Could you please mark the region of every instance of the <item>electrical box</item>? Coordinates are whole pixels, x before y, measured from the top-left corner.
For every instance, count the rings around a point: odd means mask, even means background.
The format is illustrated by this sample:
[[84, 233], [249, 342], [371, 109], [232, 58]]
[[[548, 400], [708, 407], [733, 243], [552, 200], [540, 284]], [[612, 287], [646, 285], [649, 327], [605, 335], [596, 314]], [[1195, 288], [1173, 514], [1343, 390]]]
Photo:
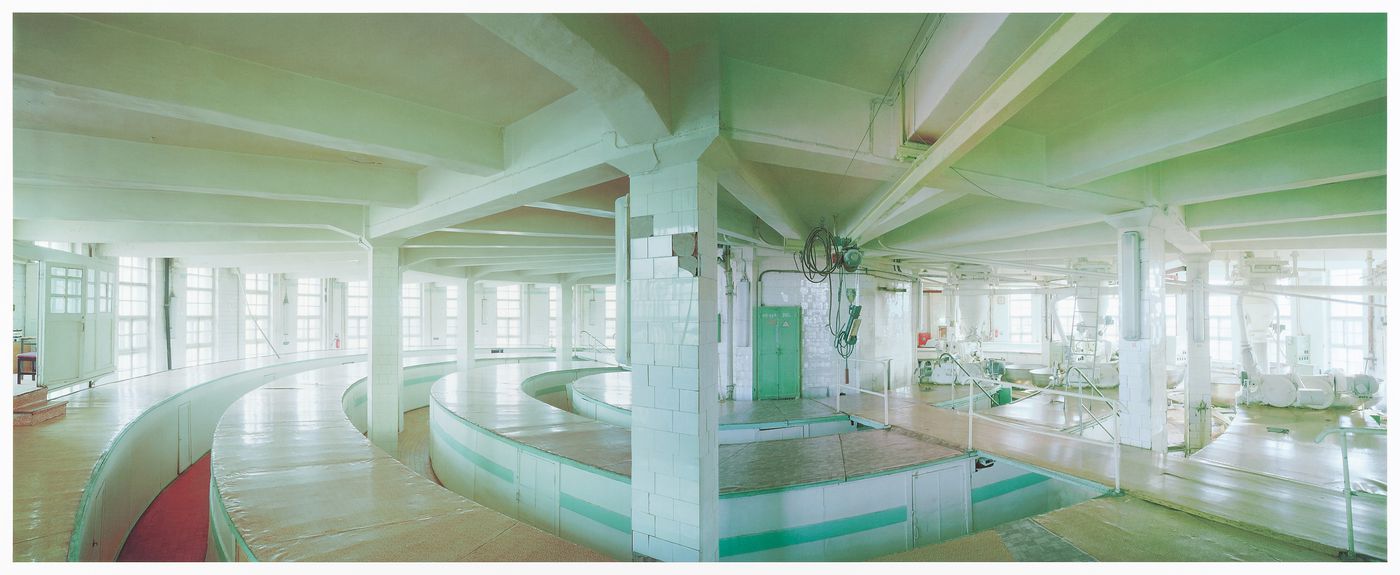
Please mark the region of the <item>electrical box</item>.
[[797, 306], [760, 306], [755, 310], [754, 333], [754, 371], [755, 399], [792, 399], [800, 396], [802, 359], [801, 308]]
[[1310, 336], [1301, 335], [1299, 336], [1287, 336], [1284, 338], [1285, 342], [1285, 356], [1289, 364], [1311, 364], [1311, 357]]

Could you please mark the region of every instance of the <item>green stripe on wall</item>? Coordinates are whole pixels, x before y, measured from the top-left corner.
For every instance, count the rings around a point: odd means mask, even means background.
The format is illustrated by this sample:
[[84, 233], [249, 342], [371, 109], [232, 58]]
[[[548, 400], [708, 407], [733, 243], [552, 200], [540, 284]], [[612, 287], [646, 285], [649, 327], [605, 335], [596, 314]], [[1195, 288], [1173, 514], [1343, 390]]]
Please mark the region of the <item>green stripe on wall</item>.
[[560, 506], [571, 511], [623, 533], [631, 533], [631, 526], [630, 517], [615, 512], [594, 504], [560, 492]]
[[908, 514], [907, 507], [901, 506], [880, 511], [812, 524], [758, 533], [742, 535], [721, 539], [719, 543], [719, 553], [721, 557], [740, 555], [828, 539], [901, 523], [907, 520]]
[[1000, 496], [1050, 480], [1048, 476], [1033, 473], [1029, 473], [973, 489], [971, 493], [971, 501], [975, 503]]
[[505, 481], [514, 483], [513, 471], [475, 452], [448, 434], [437, 425], [433, 424], [434, 437], [439, 437], [451, 448], [477, 466]]

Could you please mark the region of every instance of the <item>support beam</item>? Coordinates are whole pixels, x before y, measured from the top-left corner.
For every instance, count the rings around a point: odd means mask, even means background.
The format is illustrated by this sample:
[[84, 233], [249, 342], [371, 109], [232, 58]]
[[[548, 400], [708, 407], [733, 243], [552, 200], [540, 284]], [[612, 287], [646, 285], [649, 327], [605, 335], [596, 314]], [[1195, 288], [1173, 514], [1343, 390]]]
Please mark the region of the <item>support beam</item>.
[[924, 187], [915, 193], [905, 202], [868, 230], [867, 235], [872, 238], [879, 237], [912, 221], [945, 206], [966, 195], [965, 191]]
[[1185, 327], [1176, 332], [1186, 339], [1187, 357], [1185, 379], [1185, 399], [1184, 404], [1187, 421], [1186, 449], [1197, 450], [1205, 446], [1211, 439], [1212, 416], [1213, 411], [1208, 323], [1209, 309], [1207, 292], [1209, 256], [1197, 254], [1183, 257], [1187, 270], [1187, 293], [1181, 298], [1178, 310], [1184, 308]]
[[628, 143], [643, 143], [666, 136], [670, 131], [670, 85], [667, 50], [635, 14], [479, 14], [473, 16], [474, 20], [540, 64], [594, 99], [617, 131]]
[[612, 256], [601, 256], [586, 259], [578, 258], [571, 261], [537, 262], [526, 262], [507, 264], [480, 266], [472, 268], [473, 274], [492, 275], [507, 272], [516, 272], [532, 270], [540, 270], [555, 273], [571, 273], [596, 270], [603, 271], [611, 269], [613, 263]]
[[1295, 130], [1247, 140], [1176, 158], [1156, 165], [1159, 197], [1168, 203], [1181, 205], [1383, 176], [1386, 172], [1386, 114], [1378, 113], [1306, 129]]
[[952, 247], [985, 242], [1032, 233], [1046, 232], [1076, 227], [1103, 221], [1103, 216], [1090, 213], [1077, 212], [1017, 202], [1007, 202], [988, 198], [965, 197], [957, 202], [913, 221], [881, 237], [881, 242], [891, 247], [919, 250], [940, 250]]
[[403, 245], [407, 248], [461, 248], [465, 247], [499, 249], [522, 248], [596, 248], [611, 249], [613, 245], [611, 239], [602, 240], [594, 239], [547, 238], [524, 236], [513, 237], [491, 234], [480, 234], [465, 232], [444, 232], [440, 231], [422, 235], [407, 241]]
[[614, 218], [614, 205], [615, 199], [627, 194], [627, 181], [624, 177], [551, 198], [547, 200], [527, 204], [528, 207], [573, 213], [595, 217]]
[[1215, 253], [1227, 252], [1260, 251], [1274, 250], [1279, 251], [1346, 249], [1387, 249], [1387, 235], [1379, 235], [1367, 235], [1259, 240], [1229, 241], [1218, 241], [1209, 243]]
[[172, 258], [236, 256], [279, 256], [315, 259], [322, 257], [334, 257], [350, 254], [359, 258], [364, 252], [358, 243], [342, 237], [342, 241], [334, 243], [326, 242], [244, 242], [230, 241], [208, 242], [134, 242], [102, 244], [98, 251], [101, 256], [132, 256], [154, 258]]
[[1208, 242], [1252, 240], [1263, 240], [1380, 234], [1386, 234], [1386, 218], [1384, 214], [1278, 224], [1269, 224], [1207, 230], [1201, 233], [1202, 239]]
[[1116, 21], [1106, 23], [1110, 16], [1103, 14], [1070, 14], [1059, 17], [1049, 28], [935, 144], [888, 189], [874, 198], [843, 234], [863, 239], [874, 224], [894, 210], [919, 188], [924, 180], [948, 168], [1012, 116], [1117, 29]]
[[442, 231], [458, 231], [485, 234], [540, 237], [567, 238], [611, 239], [614, 225], [611, 218], [604, 218], [530, 207], [521, 207], [453, 226]]
[[458, 319], [456, 342], [457, 363], [459, 372], [467, 372], [475, 367], [475, 353], [478, 317], [477, 319], [476, 290], [477, 283], [474, 277], [466, 277], [459, 280]]
[[17, 184], [14, 189], [14, 219], [39, 221], [51, 219], [66, 221], [133, 222], [168, 224], [228, 224], [330, 229], [338, 231], [352, 238], [359, 237], [363, 227], [362, 206], [278, 200], [253, 199], [242, 197], [162, 191], [146, 191], [69, 187], [40, 187]]
[[228, 152], [24, 129], [16, 129], [14, 133], [14, 182], [23, 184], [84, 186], [194, 192], [267, 198], [367, 205], [411, 206], [417, 201], [416, 178], [413, 172], [327, 162]]
[[1080, 246], [1109, 245], [1115, 243], [1116, 233], [1113, 227], [1103, 222], [1097, 222], [1085, 225], [1045, 232], [1016, 235], [984, 242], [963, 245], [942, 250], [946, 253], [984, 255], [999, 254], [1014, 254], [1034, 249], [1054, 249], [1073, 254]]
[[776, 186], [764, 167], [739, 158], [727, 140], [720, 138], [706, 153], [705, 160], [715, 171], [720, 185], [756, 216], [786, 239], [803, 237], [806, 227], [795, 214], [784, 205], [776, 192]]
[[[80, 103], [95, 103], [235, 129], [328, 148], [481, 175], [496, 173], [504, 166], [501, 128], [476, 122], [448, 112], [359, 89], [104, 25], [80, 17], [56, 14], [20, 14], [14, 28], [14, 70], [16, 83]], [[120, 56], [121, 65], [112, 65], [114, 56]]]
[[1149, 207], [1110, 218], [1109, 223], [1118, 230], [1120, 303], [1119, 400], [1125, 408], [1117, 426], [1123, 445], [1148, 449], [1164, 455], [1167, 448], [1166, 409], [1166, 365], [1167, 351], [1164, 345], [1165, 251], [1164, 233], [1157, 223], [1161, 215]]
[[557, 360], [562, 366], [567, 366], [572, 361], [574, 348], [573, 337], [575, 328], [574, 313], [574, 305], [576, 297], [575, 290], [576, 284], [566, 280], [560, 283], [559, 290], [560, 303], [559, 314], [556, 320], [559, 324], [556, 326], [558, 337]]
[[1297, 223], [1317, 220], [1385, 214], [1387, 195], [1385, 176], [1234, 198], [1183, 206], [1186, 226], [1194, 230], [1207, 230], [1255, 225]]
[[303, 244], [340, 244], [350, 239], [345, 234], [327, 229], [315, 229], [232, 224], [186, 224], [164, 223], [157, 225], [135, 222], [112, 222], [46, 219], [42, 221], [18, 220], [14, 221], [14, 239], [108, 244], [121, 243], [159, 243], [166, 242], [212, 244], [225, 242], [278, 244], [284, 242]]
[[1007, 200], [1108, 215], [1140, 208], [1145, 205], [1142, 201], [1114, 196], [1080, 189], [1060, 188], [1041, 183], [955, 167], [953, 167], [930, 180], [941, 187], [951, 187], [971, 184], [975, 194]]
[[1125, 171], [1240, 140], [1335, 111], [1386, 97], [1386, 21], [1371, 14], [1319, 14], [1296, 26], [1284, 30], [1170, 82], [1104, 108], [1099, 114], [1047, 137], [1050, 183], [1059, 187], [1074, 187]]
[[444, 247], [405, 248], [402, 255], [405, 266], [431, 261], [438, 261], [446, 265], [456, 263], [479, 262], [490, 263], [516, 261], [528, 261], [534, 259], [550, 259], [563, 255], [568, 255], [585, 257], [593, 255], [605, 255], [611, 253], [610, 248], [592, 247], [498, 247], [487, 250], [471, 247], [448, 248]]

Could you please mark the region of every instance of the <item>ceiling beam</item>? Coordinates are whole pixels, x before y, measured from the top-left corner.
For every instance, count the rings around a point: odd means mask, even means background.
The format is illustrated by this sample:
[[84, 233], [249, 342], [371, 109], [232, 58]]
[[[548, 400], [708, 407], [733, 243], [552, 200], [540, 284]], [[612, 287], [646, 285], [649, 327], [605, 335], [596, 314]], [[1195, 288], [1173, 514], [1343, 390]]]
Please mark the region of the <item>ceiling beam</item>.
[[942, 250], [956, 246], [985, 242], [1034, 233], [1067, 229], [1103, 221], [1103, 216], [1024, 203], [982, 198], [965, 197], [957, 203], [923, 216], [880, 237], [881, 242], [889, 247], [913, 250]]
[[1117, 239], [1117, 231], [1107, 223], [1097, 222], [1089, 224], [1046, 232], [1031, 233], [942, 249], [944, 253], [978, 255], [1022, 252], [1032, 249], [1056, 249], [1071, 253], [1078, 247], [1115, 243]]
[[1075, 125], [1046, 136], [1050, 183], [1059, 187], [1075, 187], [1125, 171], [1240, 140], [1325, 114], [1386, 96], [1386, 21], [1371, 14], [1319, 14], [1300, 24], [1263, 39], [1177, 79], [1123, 101], [1110, 103], [1099, 113]]
[[950, 167], [1097, 46], [1117, 29], [1120, 21], [1105, 14], [1070, 14], [1059, 17], [961, 117], [958, 121], [887, 189], [873, 198], [842, 234], [860, 239], [868, 234], [869, 229], [920, 188], [924, 180]]
[[628, 143], [648, 142], [670, 134], [670, 100], [669, 53], [635, 14], [476, 14], [474, 20], [597, 102], [615, 129]]
[[1036, 182], [955, 167], [951, 167], [931, 179], [935, 185], [953, 187], [962, 184], [971, 184], [974, 194], [1001, 199], [1109, 215], [1144, 207], [1144, 202], [1080, 189], [1060, 188]]
[[417, 201], [416, 175], [408, 171], [192, 148], [16, 128], [14, 132], [14, 177], [16, 182], [43, 185], [73, 185], [207, 193], [265, 198], [360, 204], [411, 206]]
[[14, 191], [14, 219], [26, 220], [94, 221], [99, 222], [139, 222], [161, 224], [240, 224], [270, 226], [333, 229], [353, 238], [359, 237], [363, 227], [363, 207], [350, 205], [262, 199], [210, 194], [194, 194], [181, 192], [91, 188], [67, 186], [51, 187], [16, 185]]
[[1247, 140], [1169, 160], [1154, 166], [1158, 176], [1158, 192], [1162, 200], [1174, 204], [1187, 204], [1380, 176], [1386, 173], [1386, 114], [1378, 113]]
[[800, 238], [808, 227], [781, 201], [772, 178], [763, 166], [751, 163], [739, 158], [725, 138], [718, 138], [705, 155], [704, 160], [715, 172], [718, 183], [758, 218], [786, 238]]
[[938, 56], [920, 59], [907, 80], [905, 101], [907, 130], [913, 140], [928, 142], [936, 141], [1056, 18], [1055, 14], [957, 14], [945, 14], [924, 51]]
[[1209, 243], [1215, 253], [1226, 252], [1280, 250], [1300, 250], [1361, 249], [1387, 249], [1387, 237], [1383, 234], [1366, 235], [1294, 238], [1263, 240], [1217, 241]]
[[1266, 193], [1187, 205], [1183, 207], [1186, 225], [1193, 230], [1205, 230], [1263, 224], [1277, 224], [1355, 216], [1385, 214], [1387, 205], [1386, 176], [1304, 188]]
[[481, 175], [499, 172], [503, 166], [503, 146], [501, 129], [443, 111], [345, 85], [274, 68], [68, 15], [52, 14], [18, 14], [14, 28], [14, 71], [16, 83], [81, 103], [95, 103], [245, 131], [332, 149]]
[[188, 224], [166, 223], [155, 225], [139, 222], [78, 221], [45, 219], [41, 221], [14, 220], [14, 238], [31, 240], [91, 243], [165, 242], [195, 242], [208, 243], [233, 242], [259, 242], [275, 244], [283, 242], [339, 244], [348, 240], [345, 234], [327, 229], [296, 228], [233, 224]]
[[491, 234], [482, 234], [463, 232], [439, 232], [425, 234], [407, 241], [401, 246], [405, 248], [455, 248], [468, 247], [485, 249], [534, 248], [583, 248], [587, 247], [612, 249], [614, 242], [610, 239], [578, 239], [520, 236], [507, 236]]
[[441, 231], [456, 231], [476, 233], [522, 236], [569, 238], [614, 239], [615, 234], [615, 220], [564, 212], [527, 207], [520, 207], [446, 228]]
[[625, 196], [629, 191], [629, 178], [618, 178], [601, 184], [553, 197], [547, 200], [525, 204], [529, 207], [559, 211], [597, 217], [614, 218], [617, 197]]
[[866, 235], [873, 238], [879, 237], [916, 219], [932, 212], [966, 195], [967, 191], [924, 187], [917, 191], [906, 201], [869, 229]]
[[363, 248], [355, 241], [344, 241], [336, 243], [318, 243], [284, 242], [275, 243], [259, 242], [242, 242], [224, 241], [222, 242], [153, 242], [102, 244], [99, 251], [102, 256], [128, 256], [181, 258], [199, 256], [215, 257], [229, 255], [252, 255], [267, 254], [287, 255], [298, 254], [312, 261], [326, 254], [333, 257], [337, 254], [352, 253], [361, 253]]
[[1201, 238], [1207, 242], [1280, 239], [1379, 234], [1386, 234], [1386, 217], [1384, 214], [1276, 224], [1266, 224], [1206, 230], [1201, 233]]
[[404, 266], [429, 261], [440, 261], [447, 265], [461, 261], [498, 262], [557, 257], [561, 254], [580, 257], [595, 255], [612, 255], [612, 248], [586, 247], [560, 248], [556, 247], [534, 248], [492, 248], [487, 251], [472, 247], [460, 247], [456, 248], [402, 248], [401, 257]]
[[609, 269], [615, 264], [610, 257], [596, 260], [579, 259], [573, 263], [562, 263], [540, 264], [529, 262], [524, 263], [491, 265], [475, 267], [472, 273], [491, 274], [506, 272], [518, 272], [528, 270], [539, 270], [549, 273], [573, 273], [587, 271], [600, 271]]

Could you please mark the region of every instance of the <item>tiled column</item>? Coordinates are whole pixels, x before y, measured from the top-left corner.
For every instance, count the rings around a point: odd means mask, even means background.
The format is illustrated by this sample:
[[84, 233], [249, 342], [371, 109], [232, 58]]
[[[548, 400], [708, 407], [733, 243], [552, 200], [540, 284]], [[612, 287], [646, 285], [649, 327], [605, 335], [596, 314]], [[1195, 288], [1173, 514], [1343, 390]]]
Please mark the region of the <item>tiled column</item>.
[[696, 161], [632, 175], [630, 196], [631, 348], [633, 386], [632, 455], [632, 525], [635, 553], [663, 561], [718, 560], [717, 322], [716, 239], [716, 184], [713, 172]]
[[614, 339], [615, 360], [620, 364], [630, 365], [630, 311], [631, 305], [630, 290], [630, 244], [629, 239], [630, 201], [628, 195], [615, 199], [615, 261], [614, 278], [616, 301], [616, 331]]
[[402, 414], [401, 403], [402, 380], [401, 283], [399, 240], [371, 240], [369, 277], [370, 319], [368, 415], [369, 437], [374, 444], [392, 455], [397, 455], [397, 442]]
[[1185, 406], [1188, 425], [1187, 446], [1190, 450], [1200, 449], [1210, 441], [1211, 417], [1211, 376], [1208, 328], [1208, 295], [1205, 289], [1208, 278], [1209, 255], [1188, 255], [1183, 257], [1186, 268], [1188, 286], [1185, 301], [1186, 328], [1177, 330], [1180, 336], [1186, 338], [1187, 360], [1185, 377], [1186, 395]]
[[561, 282], [559, 289], [560, 304], [557, 329], [558, 339], [557, 360], [562, 364], [566, 364], [573, 359], [573, 336], [575, 329], [573, 314], [574, 312], [575, 284], [571, 282]]
[[[1125, 412], [1119, 422], [1122, 444], [1166, 452], [1166, 360], [1168, 352], [1164, 346], [1165, 290], [1165, 233], [1157, 222], [1155, 209], [1145, 208], [1137, 211], [1111, 216], [1107, 221], [1119, 231], [1120, 338], [1119, 361], [1120, 377], [1119, 400], [1124, 404]], [[1129, 234], [1136, 234], [1136, 250], [1129, 249], [1133, 242]]]
[[457, 305], [458, 313], [456, 342], [458, 371], [464, 371], [471, 370], [474, 366], [478, 317], [478, 305], [476, 299], [476, 280], [469, 277], [461, 280], [459, 284]]

